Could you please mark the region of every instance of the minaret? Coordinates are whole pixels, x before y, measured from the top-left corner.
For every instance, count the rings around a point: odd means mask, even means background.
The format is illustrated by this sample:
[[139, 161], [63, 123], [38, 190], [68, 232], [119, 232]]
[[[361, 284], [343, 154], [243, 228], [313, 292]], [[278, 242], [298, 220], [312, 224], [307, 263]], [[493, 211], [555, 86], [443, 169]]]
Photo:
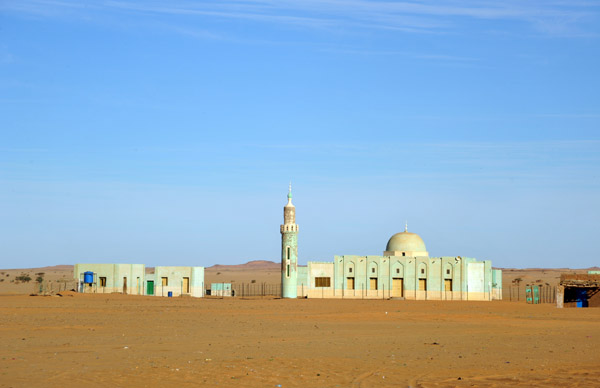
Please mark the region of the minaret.
[[290, 183], [287, 203], [284, 207], [284, 224], [280, 226], [280, 230], [282, 237], [282, 292], [281, 294], [283, 298], [297, 298], [297, 244], [298, 226], [295, 222], [295, 207], [292, 203], [292, 198], [291, 183]]

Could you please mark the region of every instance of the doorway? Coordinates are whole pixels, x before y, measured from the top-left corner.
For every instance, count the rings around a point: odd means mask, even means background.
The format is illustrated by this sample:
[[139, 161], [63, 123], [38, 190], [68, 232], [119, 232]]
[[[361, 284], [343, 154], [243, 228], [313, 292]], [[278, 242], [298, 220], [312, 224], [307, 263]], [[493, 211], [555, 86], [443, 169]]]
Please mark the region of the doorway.
[[347, 290], [354, 290], [355, 288], [355, 281], [354, 277], [348, 277], [347, 280]]
[[147, 281], [147, 287], [146, 294], [149, 295], [154, 295], [154, 281], [149, 281], [151, 280]]
[[447, 292], [452, 291], [452, 279], [445, 279], [444, 282], [444, 290]]
[[188, 294], [190, 293], [189, 278], [190, 277], [184, 277], [183, 280], [183, 285], [182, 289], [183, 293]]
[[377, 290], [378, 288], [378, 279], [376, 278], [370, 278], [370, 290]]
[[126, 294], [127, 294], [127, 277], [123, 277], [123, 293]]
[[403, 297], [403, 278], [393, 278], [392, 283], [392, 297]]

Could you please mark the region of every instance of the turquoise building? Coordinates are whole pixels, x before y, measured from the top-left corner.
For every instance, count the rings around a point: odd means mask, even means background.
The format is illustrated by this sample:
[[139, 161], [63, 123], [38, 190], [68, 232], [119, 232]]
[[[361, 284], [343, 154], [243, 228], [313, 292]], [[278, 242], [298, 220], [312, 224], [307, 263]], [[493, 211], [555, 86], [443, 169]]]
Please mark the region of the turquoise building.
[[79, 263], [74, 265], [74, 277], [78, 282], [78, 291], [85, 293], [118, 293], [138, 295], [171, 296], [185, 295], [195, 297], [204, 297], [204, 267], [192, 267], [158, 266], [146, 272], [145, 264], [97, 264]]
[[[410, 300], [475, 300], [484, 301], [502, 298], [502, 271], [492, 268], [491, 261], [458, 256], [429, 257], [425, 243], [419, 235], [408, 232], [407, 226], [403, 232], [395, 234], [390, 238], [381, 256], [371, 255], [365, 256], [349, 255], [335, 256], [333, 262], [308, 262], [306, 266], [297, 266], [297, 225], [295, 225], [295, 207], [292, 216], [284, 216], [285, 222], [281, 227], [282, 232], [282, 289], [284, 297], [333, 298], [376, 299], [396, 298]], [[291, 192], [285, 209], [291, 206]], [[288, 234], [293, 234], [293, 239], [288, 238]], [[295, 293], [291, 290], [296, 284]], [[293, 252], [291, 261], [289, 252]]]
[[145, 264], [96, 264], [80, 263], [74, 265], [74, 277], [78, 282], [78, 291], [86, 293], [112, 293], [114, 292], [128, 294], [140, 295], [144, 294], [145, 268]]

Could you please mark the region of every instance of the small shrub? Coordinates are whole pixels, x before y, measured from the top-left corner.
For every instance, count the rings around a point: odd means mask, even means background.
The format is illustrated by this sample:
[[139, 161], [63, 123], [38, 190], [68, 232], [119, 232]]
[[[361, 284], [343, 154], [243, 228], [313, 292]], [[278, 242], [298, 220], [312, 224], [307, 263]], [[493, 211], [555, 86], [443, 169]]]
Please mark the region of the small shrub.
[[42, 283], [43, 281], [44, 280], [42, 276], [38, 276], [36, 279], [37, 284], [38, 283]]
[[43, 272], [38, 272], [40, 273], [37, 273], [34, 275], [43, 276], [46, 274]]
[[222, 272], [217, 272], [216, 275], [220, 275], [221, 273]]
[[28, 282], [32, 279], [31, 278], [29, 275], [23, 274], [14, 278], [16, 279], [14, 280], [21, 282]]
[[4, 282], [5, 279], [0, 279], [0, 282]]
[[256, 280], [252, 279], [254, 280], [251, 280], [251, 283], [256, 283]]

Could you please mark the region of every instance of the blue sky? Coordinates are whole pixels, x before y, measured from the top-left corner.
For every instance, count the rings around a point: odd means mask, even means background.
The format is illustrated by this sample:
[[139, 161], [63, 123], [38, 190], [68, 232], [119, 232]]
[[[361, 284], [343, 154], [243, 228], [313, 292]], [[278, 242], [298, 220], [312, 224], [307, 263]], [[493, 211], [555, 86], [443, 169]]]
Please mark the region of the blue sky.
[[280, 258], [279, 230], [288, 182], [292, 179], [300, 229], [299, 260], [331, 260], [334, 254], [382, 254], [389, 237], [409, 224], [409, 231], [421, 234], [431, 255], [457, 255], [492, 260], [497, 267], [585, 267], [600, 265], [597, 246], [600, 182], [600, 1], [420, 1], [406, 2], [350, 0], [210, 1], [2, 1], [0, 6], [0, 268], [14, 268], [85, 262], [137, 262], [149, 265], [211, 265]]

